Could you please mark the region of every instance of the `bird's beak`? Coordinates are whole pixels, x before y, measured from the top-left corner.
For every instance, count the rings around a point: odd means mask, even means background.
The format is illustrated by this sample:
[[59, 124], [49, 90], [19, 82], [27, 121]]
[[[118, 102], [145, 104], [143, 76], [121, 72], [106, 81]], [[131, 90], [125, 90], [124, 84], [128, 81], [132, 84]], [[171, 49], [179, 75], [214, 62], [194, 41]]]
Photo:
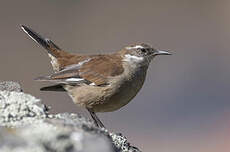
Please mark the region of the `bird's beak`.
[[172, 54], [166, 51], [161, 50], [157, 50], [154, 54], [155, 55], [172, 55]]

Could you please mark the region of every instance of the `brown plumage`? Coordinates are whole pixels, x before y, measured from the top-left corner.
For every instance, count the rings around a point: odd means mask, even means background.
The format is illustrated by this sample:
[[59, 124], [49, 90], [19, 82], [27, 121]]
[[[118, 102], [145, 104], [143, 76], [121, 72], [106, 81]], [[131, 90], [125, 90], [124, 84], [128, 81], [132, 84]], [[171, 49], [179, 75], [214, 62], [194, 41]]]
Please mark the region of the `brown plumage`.
[[48, 91], [61, 91], [66, 90], [75, 103], [80, 106], [87, 108], [97, 126], [104, 127], [104, 126], [94, 112], [110, 112], [121, 108], [134, 98], [141, 88], [145, 80], [146, 74], [150, 61], [157, 55], [169, 55], [169, 52], [157, 50], [146, 44], [137, 44], [126, 47], [121, 50], [111, 54], [95, 55], [84, 55], [68, 53], [60, 48], [50, 40], [42, 37], [31, 29], [23, 25], [20, 27], [34, 40], [45, 48], [48, 52], [55, 73], [49, 76], [40, 77], [35, 80], [55, 82], [56, 85], [41, 88], [41, 90]]

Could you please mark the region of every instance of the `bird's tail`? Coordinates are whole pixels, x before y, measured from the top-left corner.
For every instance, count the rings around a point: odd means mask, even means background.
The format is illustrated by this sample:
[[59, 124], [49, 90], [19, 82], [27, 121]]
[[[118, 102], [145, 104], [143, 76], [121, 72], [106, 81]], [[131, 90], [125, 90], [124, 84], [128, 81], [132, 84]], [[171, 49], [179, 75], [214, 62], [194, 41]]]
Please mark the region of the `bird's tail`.
[[47, 50], [50, 55], [56, 58], [60, 57], [64, 54], [65, 54], [67, 53], [62, 50], [55, 44], [50, 40], [46, 38], [44, 38], [37, 33], [33, 31], [33, 30], [28, 27], [24, 25], [19, 26], [21, 27], [21, 28], [29, 37], [42, 46]]
[[65, 92], [66, 91], [61, 84], [56, 84], [58, 85], [47, 86], [39, 89], [42, 91], [56, 91]]

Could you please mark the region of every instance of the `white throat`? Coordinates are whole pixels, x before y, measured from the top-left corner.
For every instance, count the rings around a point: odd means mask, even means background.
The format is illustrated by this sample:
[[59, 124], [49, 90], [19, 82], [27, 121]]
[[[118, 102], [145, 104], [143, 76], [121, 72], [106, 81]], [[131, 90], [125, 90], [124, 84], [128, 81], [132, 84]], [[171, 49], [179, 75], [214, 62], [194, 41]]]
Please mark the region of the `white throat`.
[[145, 60], [144, 57], [140, 57], [128, 54], [126, 54], [123, 60], [124, 61], [134, 64], [138, 64], [144, 61]]

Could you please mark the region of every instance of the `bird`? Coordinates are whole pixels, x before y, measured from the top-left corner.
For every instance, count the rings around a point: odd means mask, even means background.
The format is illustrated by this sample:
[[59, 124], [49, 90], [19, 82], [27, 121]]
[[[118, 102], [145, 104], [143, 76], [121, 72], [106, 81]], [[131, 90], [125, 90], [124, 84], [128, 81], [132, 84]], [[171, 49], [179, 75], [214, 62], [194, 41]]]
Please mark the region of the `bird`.
[[172, 55], [167, 51], [156, 49], [145, 43], [136, 43], [125, 47], [113, 53], [101, 54], [86, 54], [70, 53], [65, 51], [59, 47], [52, 41], [48, 38], [44, 38], [26, 25], [20, 25], [20, 28], [32, 39], [46, 49], [51, 60], [51, 64], [54, 72], [47, 76], [40, 76], [34, 80], [41, 81], [52, 82], [53, 85], [44, 87], [39, 90], [44, 91], [66, 91], [75, 104], [79, 106], [87, 109], [91, 116], [95, 125], [100, 128], [105, 128], [104, 124], [101, 121], [95, 113], [110, 112], [115, 111], [128, 104], [137, 94], [143, 86], [146, 76], [147, 71], [151, 61], [158, 55]]

